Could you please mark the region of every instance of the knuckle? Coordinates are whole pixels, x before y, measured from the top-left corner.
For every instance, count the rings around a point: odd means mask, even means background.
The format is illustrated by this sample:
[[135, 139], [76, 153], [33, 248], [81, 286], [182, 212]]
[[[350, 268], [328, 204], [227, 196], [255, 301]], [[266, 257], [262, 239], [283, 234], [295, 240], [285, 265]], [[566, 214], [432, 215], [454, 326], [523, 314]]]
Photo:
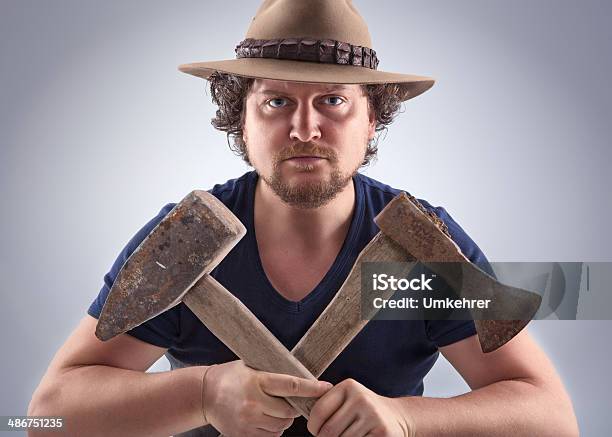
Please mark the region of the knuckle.
[[[287, 405], [284, 410], [282, 415], [288, 418], [290, 417], [293, 418], [296, 414], [296, 410], [295, 412], [294, 408], [289, 405]], [[293, 421], [293, 419], [286, 419], [289, 420]]]
[[236, 415], [236, 419], [241, 423], [248, 423], [252, 420], [256, 405], [254, 401], [246, 400], [242, 402], [242, 403], [240, 408]]
[[358, 385], [357, 381], [351, 378], [347, 378], [339, 384], [346, 388], [350, 388], [354, 387]]
[[390, 435], [384, 427], [377, 427], [371, 431], [370, 434], [374, 437], [386, 437], [390, 436]]
[[366, 412], [363, 410], [366, 410], [367, 406], [367, 402], [360, 398], [357, 398], [353, 399], [352, 405], [354, 409], [363, 412], [361, 413]]
[[292, 421], [293, 420], [288, 421], [284, 419], [280, 419], [280, 420], [276, 422], [272, 428], [274, 429], [270, 430], [274, 432], [279, 432], [281, 433], [291, 425]]
[[385, 425], [381, 425], [380, 430], [381, 436], [386, 437], [392, 437], [393, 435], [392, 430], [388, 428], [389, 427]]
[[299, 393], [301, 386], [299, 379], [293, 377], [288, 379], [289, 391], [290, 393], [295, 394]]
[[247, 398], [245, 399], [244, 399], [240, 402], [239, 411], [242, 413], [247, 412], [251, 409], [253, 405], [253, 401]]
[[313, 435], [318, 435], [317, 433], [317, 429], [315, 425], [315, 423], [312, 419], [307, 422], [307, 430]]
[[324, 425], [319, 432], [318, 437], [329, 437], [338, 435], [338, 433], [335, 427], [331, 425]]
[[356, 394], [355, 395], [354, 400], [356, 407], [364, 408], [368, 406], [370, 404], [369, 399], [364, 393], [358, 393]]
[[265, 425], [263, 423], [260, 425], [265, 426], [265, 429], [269, 432], [274, 433], [284, 430], [283, 429], [278, 421], [273, 421], [275, 422], [270, 422], [265, 424]]

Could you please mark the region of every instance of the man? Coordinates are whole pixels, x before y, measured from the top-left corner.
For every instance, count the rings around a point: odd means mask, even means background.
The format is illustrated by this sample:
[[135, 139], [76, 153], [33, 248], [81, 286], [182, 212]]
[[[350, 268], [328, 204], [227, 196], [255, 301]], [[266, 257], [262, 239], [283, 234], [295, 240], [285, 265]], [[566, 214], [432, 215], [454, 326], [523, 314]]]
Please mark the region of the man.
[[[342, 436], [483, 435], [577, 435], [577, 427], [571, 403], [550, 362], [525, 331], [494, 353], [484, 355], [479, 348], [472, 321], [371, 321], [322, 376], [320, 383], [248, 369], [181, 304], [105, 344], [94, 338], [95, 324], [112, 283], [123, 263], [174, 204], [167, 205], [135, 235], [118, 257], [84, 320], [54, 358], [30, 405], [29, 415], [63, 415], [72, 435], [217, 435], [219, 431], [230, 436], [308, 435]], [[238, 60], [186, 64], [181, 70], [210, 80], [213, 101], [220, 106], [212, 125], [227, 132], [234, 148], [255, 170], [211, 190], [247, 227], [247, 235], [211, 274], [236, 295], [290, 350], [335, 295], [360, 251], [377, 231], [372, 219], [399, 191], [356, 172], [376, 155], [375, 134], [392, 121], [400, 103], [427, 90], [434, 82], [429, 78], [376, 71], [378, 63], [366, 26], [349, 0], [268, 0], [260, 7], [243, 42], [237, 48]], [[423, 398], [423, 379], [441, 352], [459, 372], [474, 391], [451, 399]], [[441, 221], [466, 256], [486, 271], [491, 271], [485, 256], [445, 210], [420, 201], [435, 220]], [[319, 396], [307, 424], [283, 399], [283, 396]], [[148, 375], [145, 370], [165, 352], [174, 370]]]

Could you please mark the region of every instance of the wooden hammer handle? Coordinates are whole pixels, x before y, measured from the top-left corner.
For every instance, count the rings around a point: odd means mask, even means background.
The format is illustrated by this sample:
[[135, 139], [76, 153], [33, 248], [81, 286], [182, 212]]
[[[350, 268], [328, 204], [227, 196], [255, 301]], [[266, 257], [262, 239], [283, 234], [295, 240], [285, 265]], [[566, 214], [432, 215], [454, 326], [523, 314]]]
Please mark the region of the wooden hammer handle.
[[[251, 312], [243, 303], [212, 277], [207, 274], [200, 279], [189, 291], [182, 300], [188, 307], [204, 324], [211, 332], [229, 348], [248, 366], [262, 371], [287, 374], [307, 379], [316, 380], [312, 373], [296, 358], [283, 345]], [[308, 419], [311, 410], [316, 400], [315, 398], [289, 397], [285, 399], [301, 414]]]

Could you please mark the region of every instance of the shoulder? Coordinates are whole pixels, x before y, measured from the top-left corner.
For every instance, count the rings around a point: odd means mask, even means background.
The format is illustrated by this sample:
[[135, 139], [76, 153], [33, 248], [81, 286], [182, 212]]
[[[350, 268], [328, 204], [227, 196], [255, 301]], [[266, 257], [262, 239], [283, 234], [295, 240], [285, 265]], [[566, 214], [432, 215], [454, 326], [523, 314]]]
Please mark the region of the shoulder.
[[355, 177], [356, 181], [362, 185], [364, 194], [366, 198], [366, 201], [372, 203], [374, 205], [382, 204], [382, 208], [396, 196], [402, 192], [406, 192], [407, 191], [395, 188], [360, 173], [357, 173]]
[[129, 257], [142, 242], [174, 207], [175, 207], [177, 203], [168, 203], [164, 206], [163, 206], [155, 216], [147, 221], [133, 236], [128, 242], [123, 249], [115, 263], [113, 270], [118, 270]]
[[[127, 259], [153, 230], [172, 210], [176, 206], [178, 202], [171, 202], [163, 206], [155, 216], [147, 221], [134, 235], [125, 246], [113, 266], [112, 270], [116, 273]], [[250, 171], [240, 177], [229, 180], [222, 184], [216, 184], [208, 191], [232, 209], [230, 203], [239, 201], [243, 198], [240, 194], [246, 190], [247, 179], [252, 176]]]
[[207, 190], [232, 210], [233, 205], [238, 202], [242, 202], [244, 198], [248, 195], [248, 190], [250, 185], [256, 179], [256, 175], [254, 171], [250, 171], [237, 178], [231, 179], [221, 184], [215, 184], [211, 189]]
[[358, 173], [356, 177], [361, 183], [364, 189], [365, 201], [374, 216], [384, 208], [394, 197], [403, 192], [415, 197], [427, 211], [432, 213], [436, 216], [445, 224], [452, 239], [459, 247], [464, 255], [472, 262], [477, 265], [482, 269], [491, 274], [492, 270], [484, 254], [478, 246], [443, 206], [435, 206], [426, 200], [415, 196], [406, 190], [395, 188], [362, 174]]
[[[98, 318], [111, 288], [122, 267], [131, 255], [146, 238], [174, 208], [178, 202], [172, 202], [166, 204], [136, 232], [119, 253], [109, 270], [104, 277], [104, 283], [98, 295], [90, 306], [88, 313], [94, 317]], [[129, 333], [147, 342], [168, 348], [177, 337], [179, 330], [179, 318], [177, 308], [172, 308], [148, 322], [133, 329]], [[245, 192], [247, 183], [250, 173], [246, 174], [238, 178], [229, 180], [222, 184], [214, 185], [209, 191], [230, 208], [232, 202], [236, 203], [243, 197], [239, 194]]]

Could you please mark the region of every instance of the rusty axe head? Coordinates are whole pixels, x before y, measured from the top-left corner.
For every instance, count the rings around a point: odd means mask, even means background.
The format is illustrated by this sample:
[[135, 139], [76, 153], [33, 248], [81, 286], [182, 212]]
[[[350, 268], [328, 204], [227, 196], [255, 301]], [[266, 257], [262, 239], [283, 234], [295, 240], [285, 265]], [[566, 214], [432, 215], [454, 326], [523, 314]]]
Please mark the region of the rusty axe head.
[[383, 233], [399, 244], [410, 254], [444, 278], [459, 296], [468, 298], [487, 297], [494, 303], [495, 309], [487, 312], [471, 310], [483, 352], [490, 352], [500, 347], [509, 341], [523, 329], [536, 313], [541, 302], [541, 296], [536, 293], [502, 284], [481, 270], [467, 259], [455, 243], [427, 213], [423, 206], [415, 199], [404, 192], [393, 199], [374, 220]]
[[175, 206], [141, 243], [124, 264], [113, 284], [99, 318], [95, 336], [104, 341], [135, 327], [178, 304], [187, 291], [203, 276], [215, 268], [245, 234], [246, 230], [242, 224], [216, 197], [205, 191], [195, 190], [190, 193]]

